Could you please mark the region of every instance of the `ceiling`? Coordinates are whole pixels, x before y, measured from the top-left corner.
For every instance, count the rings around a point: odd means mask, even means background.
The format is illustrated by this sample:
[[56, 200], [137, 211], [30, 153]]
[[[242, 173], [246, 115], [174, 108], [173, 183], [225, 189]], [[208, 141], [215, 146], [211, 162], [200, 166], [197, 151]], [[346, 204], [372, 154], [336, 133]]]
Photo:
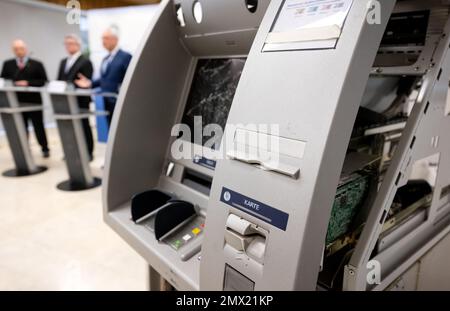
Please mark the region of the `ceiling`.
[[[135, 5], [141, 5], [159, 3], [161, 0], [79, 0], [80, 3], [83, 10], [87, 10], [91, 9], [100, 8], [115, 7]], [[68, 2], [68, 0], [41, 0], [39, 1], [50, 3], [57, 4], [65, 6]]]

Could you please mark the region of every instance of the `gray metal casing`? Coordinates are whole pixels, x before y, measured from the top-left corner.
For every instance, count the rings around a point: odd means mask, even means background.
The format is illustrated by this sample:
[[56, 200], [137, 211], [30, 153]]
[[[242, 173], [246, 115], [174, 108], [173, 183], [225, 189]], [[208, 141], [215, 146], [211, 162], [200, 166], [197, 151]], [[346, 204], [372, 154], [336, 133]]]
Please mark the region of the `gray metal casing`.
[[[306, 142], [305, 154], [300, 163], [301, 177], [296, 180], [234, 161], [220, 161], [217, 167], [210, 199], [206, 227], [206, 238], [203, 244], [201, 274], [201, 289], [221, 290], [223, 285], [223, 274], [225, 263], [223, 255], [223, 236], [226, 220], [230, 211], [270, 231], [267, 241], [263, 275], [255, 281], [255, 290], [315, 290], [329, 217], [352, 128], [378, 47], [395, 1], [384, 1], [382, 8], [382, 25], [369, 25], [366, 21], [367, 1], [354, 1], [340, 38], [335, 49], [321, 50], [261, 52], [267, 35], [276, 17], [282, 1], [272, 1], [256, 38], [235, 96], [229, 119], [230, 124], [280, 124], [280, 137]], [[286, 233], [220, 202], [223, 185], [290, 214]], [[245, 265], [236, 260], [230, 264], [245, 275]]]
[[[448, 198], [438, 198], [440, 189], [449, 184], [448, 175], [439, 174], [434, 202], [430, 212], [434, 217], [378, 257], [389, 269], [383, 275], [383, 283], [374, 289], [365, 284], [366, 266], [384, 220], [379, 218], [391, 203], [396, 189], [407, 182], [406, 178], [396, 182], [399, 170], [406, 176], [411, 161], [429, 153], [426, 143], [431, 135], [444, 135], [449, 127], [441, 113], [449, 78], [440, 81], [437, 93], [433, 91], [440, 67], [444, 68], [442, 75], [448, 77], [447, 39], [436, 39], [440, 48], [436, 54], [426, 51], [426, 56], [434, 55], [435, 67], [427, 68], [430, 58], [422, 59], [419, 68], [371, 68], [389, 18], [394, 9], [395, 0], [381, 0], [381, 24], [367, 24], [366, 18], [369, 0], [354, 1], [335, 49], [263, 52], [265, 40], [276, 19], [283, 0], [260, 1], [258, 11], [252, 15], [246, 10], [242, 1], [202, 1], [205, 19], [199, 25], [194, 21], [191, 13], [194, 0], [178, 1], [185, 12], [186, 28], [177, 24], [173, 1], [164, 0], [156, 15], [124, 81], [111, 131], [111, 140], [108, 147], [103, 196], [105, 221], [148, 261], [152, 268], [178, 290], [222, 290], [224, 286], [224, 273], [227, 265], [253, 281], [255, 290], [315, 290], [331, 209], [356, 115], [370, 74], [396, 75], [401, 74], [425, 75], [426, 84], [411, 116], [397, 152], [367, 221], [366, 227], [344, 275], [344, 290], [385, 289], [409, 268], [428, 250], [439, 241], [448, 229], [445, 216], [448, 212]], [[196, 166], [190, 161], [174, 161], [170, 155], [172, 125], [180, 122], [198, 58], [245, 56], [249, 55], [236, 93], [228, 120], [228, 124], [278, 124], [281, 128], [278, 136], [306, 144], [304, 156], [294, 161], [301, 171], [298, 179], [263, 170], [255, 166], [229, 159], [219, 161], [215, 171]], [[133, 195], [154, 188], [163, 189], [195, 204], [207, 219], [201, 259], [195, 257], [184, 263], [169, 246], [157, 242], [152, 233], [130, 221], [130, 200]], [[259, 270], [231, 258], [224, 246], [227, 218], [231, 212], [268, 231], [264, 266]], [[286, 232], [221, 202], [222, 189], [228, 188], [290, 214]], [[180, 183], [187, 168], [214, 178], [210, 197]], [[422, 118], [418, 118], [432, 93], [436, 98], [436, 119], [427, 120], [427, 124], [411, 153], [407, 150]], [[429, 5], [413, 1], [399, 1], [398, 8], [405, 4], [413, 9]], [[165, 176], [169, 162], [174, 162], [173, 175]], [[442, 142], [438, 150], [448, 155], [448, 144]], [[420, 237], [420, 243], [413, 242], [416, 232]], [[449, 164], [447, 159], [440, 164], [446, 169]], [[433, 127], [433, 122], [439, 122], [443, 127]], [[430, 1], [430, 6], [442, 2]]]
[[203, 5], [204, 19], [198, 26], [191, 15], [194, 0], [188, 0], [181, 3], [185, 13], [186, 27], [182, 29], [177, 23], [174, 2], [166, 0], [161, 3], [159, 10], [149, 27], [146, 36], [132, 62], [123, 84], [116, 108], [117, 112], [113, 119], [106, 159], [103, 197], [105, 221], [141, 254], [154, 269], [176, 288], [182, 290], [199, 289], [199, 271], [200, 263], [196, 257], [182, 263], [178, 254], [167, 245], [157, 243], [152, 232], [140, 226], [136, 226], [130, 219], [130, 201], [133, 195], [154, 188], [176, 193], [178, 197], [194, 203], [205, 216], [208, 202], [207, 196], [181, 184], [183, 170], [188, 167], [206, 175], [213, 176], [214, 172], [193, 164], [192, 161], [177, 161], [172, 179], [165, 176], [167, 165], [170, 160], [171, 130], [173, 125], [180, 122], [197, 59], [202, 56], [206, 58], [244, 56], [248, 54], [269, 0], [260, 1], [258, 11], [253, 14], [246, 9], [243, 1], [204, 1]]

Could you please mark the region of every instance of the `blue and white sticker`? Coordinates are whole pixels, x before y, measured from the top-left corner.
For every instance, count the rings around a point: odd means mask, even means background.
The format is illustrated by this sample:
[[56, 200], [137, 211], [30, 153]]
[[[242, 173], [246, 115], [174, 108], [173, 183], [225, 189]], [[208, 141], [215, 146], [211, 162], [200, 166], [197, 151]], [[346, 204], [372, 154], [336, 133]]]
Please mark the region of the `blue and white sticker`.
[[259, 219], [284, 231], [286, 231], [287, 226], [289, 217], [289, 214], [272, 207], [253, 199], [231, 190], [227, 188], [223, 187], [221, 195], [221, 202], [226, 204], [253, 216]]
[[215, 160], [211, 160], [204, 157], [203, 157], [196, 155], [193, 160], [194, 163], [201, 166], [205, 167], [212, 170], [215, 170], [217, 163]]

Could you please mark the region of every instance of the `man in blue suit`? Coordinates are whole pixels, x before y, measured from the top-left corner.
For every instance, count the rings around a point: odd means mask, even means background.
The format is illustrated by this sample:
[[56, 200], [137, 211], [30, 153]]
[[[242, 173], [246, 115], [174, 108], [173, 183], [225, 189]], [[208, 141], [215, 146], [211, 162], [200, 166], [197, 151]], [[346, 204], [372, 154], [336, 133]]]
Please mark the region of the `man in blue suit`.
[[[112, 26], [104, 32], [102, 38], [104, 48], [108, 51], [108, 55], [103, 59], [100, 70], [101, 75], [99, 80], [91, 81], [80, 73], [79, 79], [75, 81], [75, 84], [80, 87], [89, 88], [100, 88], [102, 92], [113, 93], [119, 93], [119, 90], [122, 83], [132, 57], [130, 54], [120, 49], [119, 44], [118, 46], [119, 40], [118, 30]], [[109, 126], [110, 127], [116, 103], [116, 98], [112, 98], [104, 97], [105, 110], [110, 114], [107, 117]]]

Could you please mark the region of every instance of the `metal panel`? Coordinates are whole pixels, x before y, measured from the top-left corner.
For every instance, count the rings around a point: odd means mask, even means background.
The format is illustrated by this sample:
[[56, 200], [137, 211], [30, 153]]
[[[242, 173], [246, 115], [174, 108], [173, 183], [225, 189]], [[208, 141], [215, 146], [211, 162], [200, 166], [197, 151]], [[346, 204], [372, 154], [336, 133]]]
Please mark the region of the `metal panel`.
[[[450, 129], [450, 123], [444, 112], [448, 86], [448, 78], [450, 74], [450, 57], [448, 53], [449, 35], [441, 37], [434, 56], [435, 63], [423, 78], [422, 88], [402, 136], [400, 144], [382, 184], [354, 253], [347, 268], [344, 285], [347, 290], [365, 290], [367, 286], [366, 281], [367, 270], [366, 266], [374, 247], [377, 242], [384, 220], [382, 216], [390, 207], [397, 189], [406, 184], [413, 163], [419, 159], [441, 152], [439, 172], [436, 189], [441, 189], [448, 181], [448, 170], [450, 166], [450, 157], [448, 157], [450, 146], [447, 141], [441, 141], [438, 146], [430, 144], [432, 137], [446, 135]], [[415, 236], [405, 242], [406, 237], [397, 243], [396, 247], [402, 243], [408, 243], [408, 254], [402, 253], [399, 249], [392, 253], [394, 257], [383, 263], [385, 271], [393, 271], [393, 268], [398, 266], [413, 249], [421, 249], [421, 245]], [[424, 231], [435, 232], [436, 228], [434, 224], [437, 209], [442, 207], [439, 196], [439, 191], [435, 191], [431, 208], [428, 213], [428, 219], [424, 227]], [[447, 35], [450, 31], [450, 24], [448, 20], [443, 32]], [[395, 273], [390, 278], [397, 276], [403, 271], [396, 269]], [[430, 233], [427, 239], [431, 239], [434, 233]], [[392, 249], [396, 249], [393, 245]]]
[[[204, 23], [197, 27], [198, 33], [206, 33], [210, 30], [230, 30], [222, 33], [196, 37], [194, 31], [189, 30], [191, 37], [187, 39], [182, 33], [187, 30], [181, 28], [177, 23], [173, 1], [166, 0], [162, 2], [148, 30], [145, 38], [133, 59], [124, 81], [112, 124], [105, 168], [106, 179], [103, 194], [105, 221], [111, 226], [137, 250], [157, 272], [177, 289], [199, 290], [199, 262], [196, 256], [185, 262], [181, 261], [178, 254], [169, 246], [158, 243], [150, 231], [129, 221], [130, 209], [129, 202], [134, 194], [156, 187], [176, 194], [178, 198], [189, 200], [202, 209], [200, 213], [205, 214], [208, 199], [206, 195], [182, 184], [183, 167], [211, 176], [214, 172], [200, 166], [179, 161], [176, 166], [177, 175], [171, 178], [165, 176], [167, 165], [170, 159], [171, 128], [181, 117], [189, 89], [196, 60], [193, 55], [222, 56], [226, 57], [247, 55], [268, 1], [260, 1], [258, 12], [250, 20], [246, 14], [250, 14], [245, 7], [244, 1], [204, 1], [205, 17]], [[234, 17], [242, 15], [244, 23], [249, 23], [251, 28], [248, 32], [239, 25], [241, 19], [229, 18], [229, 13]], [[235, 46], [223, 47], [224, 38], [232, 38], [240, 43]], [[212, 27], [208, 19], [213, 16], [218, 16], [220, 20], [214, 22], [218, 28]]]
[[[375, 55], [395, 1], [384, 1], [382, 8], [382, 25], [372, 25], [366, 24], [367, 1], [355, 1], [350, 11], [340, 39], [335, 50], [321, 50], [260, 53], [282, 1], [272, 1], [255, 40], [235, 96], [229, 119], [229, 124], [280, 124], [279, 136], [306, 142], [305, 154], [301, 162], [301, 176], [299, 180], [295, 180], [232, 161], [222, 161], [218, 164], [209, 203], [206, 225], [207, 229], [203, 246], [201, 273], [201, 288], [219, 290], [223, 288], [223, 268], [226, 264], [222, 248], [225, 223], [229, 212], [235, 213], [269, 231], [262, 278], [255, 280], [255, 290], [315, 290], [329, 216], [351, 131]], [[243, 215], [221, 203], [221, 187], [240, 190], [243, 195], [277, 208], [290, 215], [286, 233], [252, 217]], [[219, 271], [211, 275], [208, 271]], [[245, 275], [246, 271], [238, 271]]]

